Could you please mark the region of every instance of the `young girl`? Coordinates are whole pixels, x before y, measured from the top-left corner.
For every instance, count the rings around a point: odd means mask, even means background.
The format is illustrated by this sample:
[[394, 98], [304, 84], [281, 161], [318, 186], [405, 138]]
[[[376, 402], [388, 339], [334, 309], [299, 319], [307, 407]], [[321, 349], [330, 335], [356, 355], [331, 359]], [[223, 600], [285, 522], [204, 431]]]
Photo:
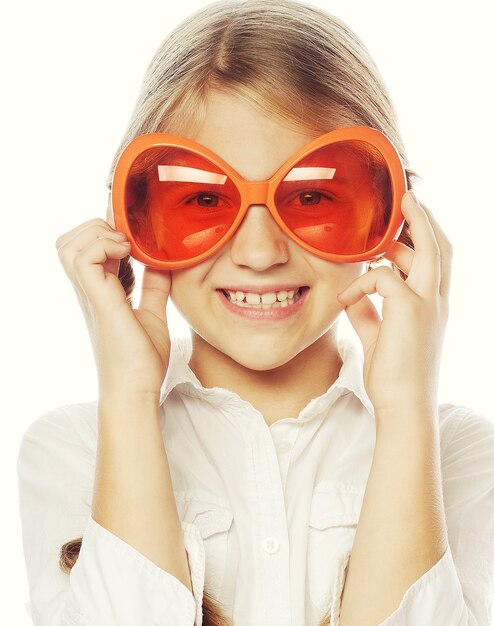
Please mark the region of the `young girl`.
[[[494, 575], [494, 429], [490, 420], [463, 406], [436, 403], [451, 272], [451, 245], [432, 213], [409, 192], [415, 174], [409, 166], [388, 92], [364, 45], [343, 22], [317, 8], [293, 1], [227, 0], [208, 5], [177, 27], [158, 50], [147, 72], [137, 105], [108, 177], [111, 199], [105, 221], [98, 216], [57, 237], [56, 249], [85, 314], [98, 370], [98, 401], [60, 407], [36, 419], [24, 435], [18, 461], [21, 512], [32, 616], [35, 626], [338, 626], [491, 625]], [[191, 339], [170, 340], [165, 311], [169, 296], [190, 326]], [[131, 257], [145, 262], [139, 306], [132, 307], [134, 280]], [[337, 321], [344, 310], [362, 344], [338, 337]], [[197, 191], [172, 207], [173, 192], [191, 188]], [[391, 264], [367, 272], [368, 260], [385, 257]], [[383, 297], [382, 320], [368, 296], [374, 292]], [[389, 234], [374, 227], [386, 214]], [[146, 178], [150, 162], [158, 179]], [[152, 208], [165, 194], [169, 203]], [[378, 257], [367, 252], [380, 245]]]

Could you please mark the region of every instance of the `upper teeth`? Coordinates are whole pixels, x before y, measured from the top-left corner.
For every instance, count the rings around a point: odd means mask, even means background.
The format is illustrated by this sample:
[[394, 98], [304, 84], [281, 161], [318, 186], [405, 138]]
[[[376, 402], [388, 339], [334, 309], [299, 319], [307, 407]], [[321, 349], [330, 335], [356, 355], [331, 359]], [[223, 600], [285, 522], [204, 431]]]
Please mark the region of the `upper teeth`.
[[285, 300], [293, 298], [295, 290], [288, 291], [268, 292], [263, 294], [253, 293], [248, 293], [240, 291], [235, 292], [231, 291], [227, 291], [232, 301], [242, 301], [245, 297], [247, 304], [258, 304], [262, 302], [264, 304], [274, 304], [277, 300], [281, 302]]

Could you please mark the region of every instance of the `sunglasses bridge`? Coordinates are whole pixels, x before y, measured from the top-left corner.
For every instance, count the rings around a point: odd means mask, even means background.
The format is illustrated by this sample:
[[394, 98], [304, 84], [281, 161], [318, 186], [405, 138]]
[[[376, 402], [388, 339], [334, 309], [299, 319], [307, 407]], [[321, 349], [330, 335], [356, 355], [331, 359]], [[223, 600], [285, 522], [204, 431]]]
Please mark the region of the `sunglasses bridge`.
[[245, 206], [249, 207], [252, 205], [263, 205], [267, 206], [268, 202], [268, 198], [269, 180], [267, 181], [242, 181], [241, 191], [242, 203]]

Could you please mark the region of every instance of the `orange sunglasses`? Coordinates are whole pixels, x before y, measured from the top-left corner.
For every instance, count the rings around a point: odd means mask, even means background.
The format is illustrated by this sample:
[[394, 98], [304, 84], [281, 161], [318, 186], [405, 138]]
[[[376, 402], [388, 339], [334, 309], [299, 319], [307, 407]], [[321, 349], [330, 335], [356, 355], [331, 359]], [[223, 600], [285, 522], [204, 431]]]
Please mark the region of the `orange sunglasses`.
[[206, 147], [187, 138], [167, 133], [155, 133], [140, 135], [130, 142], [119, 158], [114, 172], [111, 191], [113, 216], [116, 229], [125, 233], [131, 243], [131, 257], [153, 268], [171, 269], [188, 267], [201, 262], [217, 252], [234, 235], [251, 204], [265, 205], [282, 231], [302, 248], [326, 260], [345, 263], [374, 260], [382, 257], [400, 235], [405, 219], [401, 212], [401, 199], [406, 190], [405, 171], [397, 150], [384, 133], [370, 127], [354, 126], [333, 130], [309, 142], [286, 161], [267, 181], [249, 181], [240, 176], [227, 162]]

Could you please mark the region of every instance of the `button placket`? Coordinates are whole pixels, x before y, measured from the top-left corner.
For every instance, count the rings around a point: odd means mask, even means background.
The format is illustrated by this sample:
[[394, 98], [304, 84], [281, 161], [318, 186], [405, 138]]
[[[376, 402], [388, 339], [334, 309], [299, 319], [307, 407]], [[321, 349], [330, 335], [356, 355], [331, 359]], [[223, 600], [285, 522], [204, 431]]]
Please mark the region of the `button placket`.
[[276, 448], [279, 454], [285, 454], [291, 451], [292, 447], [292, 445], [286, 440], [282, 440], [276, 444]]
[[[255, 529], [255, 560], [260, 574], [253, 583], [253, 587], [259, 599], [253, 608], [250, 623], [257, 624], [290, 624], [290, 605], [280, 599], [289, 597], [290, 590], [288, 542], [288, 531], [285, 506], [283, 481], [280, 475], [280, 464], [276, 444], [277, 437], [272, 437], [273, 427], [277, 434], [291, 434], [287, 430], [276, 428], [276, 423], [269, 429], [264, 421], [255, 434], [251, 437], [248, 458], [251, 462], [248, 475], [252, 480], [253, 494], [255, 498], [255, 509], [258, 522]], [[289, 457], [285, 454], [284, 458], [288, 461]], [[279, 599], [273, 603], [273, 598]]]

